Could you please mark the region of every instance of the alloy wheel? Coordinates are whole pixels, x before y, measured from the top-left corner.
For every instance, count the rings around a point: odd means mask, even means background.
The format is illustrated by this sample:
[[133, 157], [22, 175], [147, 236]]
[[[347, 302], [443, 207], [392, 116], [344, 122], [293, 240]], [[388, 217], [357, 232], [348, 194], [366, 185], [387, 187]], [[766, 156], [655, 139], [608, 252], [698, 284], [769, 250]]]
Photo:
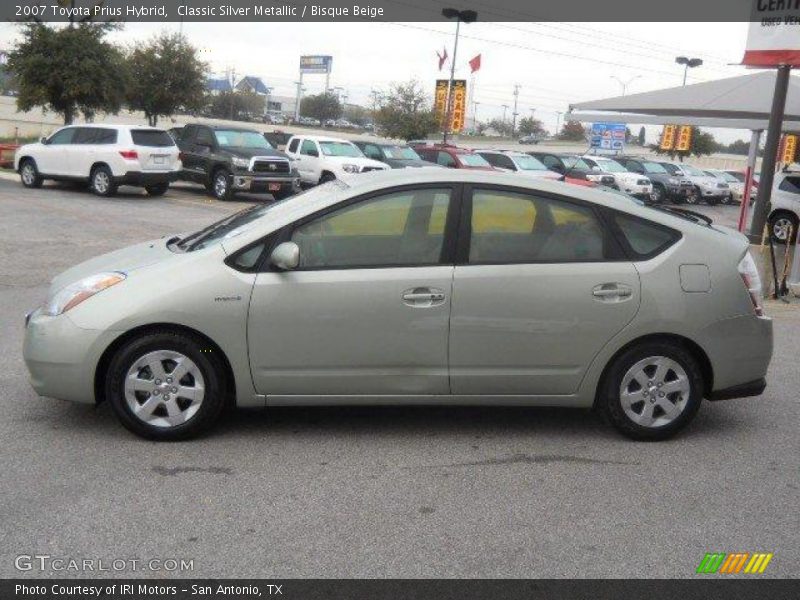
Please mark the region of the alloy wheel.
[[34, 183], [36, 178], [36, 174], [34, 169], [32, 165], [28, 162], [23, 166], [21, 175], [23, 183], [27, 186], [32, 186]]
[[772, 229], [773, 235], [775, 239], [781, 242], [785, 242], [789, 236], [789, 230], [793, 228], [793, 225], [790, 219], [786, 217], [779, 217], [773, 221]]
[[672, 422], [680, 416], [686, 408], [690, 397], [691, 387], [689, 378], [684, 368], [676, 361], [664, 356], [652, 356], [639, 361], [629, 368], [622, 379], [619, 392], [622, 408], [630, 420], [643, 427], [655, 428], [664, 426]]
[[178, 426], [190, 420], [198, 411], [205, 397], [205, 382], [198, 366], [188, 357], [178, 352], [166, 350], [158, 350], [146, 354], [134, 362], [126, 374], [124, 385], [124, 392], [126, 403], [133, 414], [144, 423], [157, 427], [166, 428]]
[[110, 180], [108, 174], [102, 170], [98, 170], [94, 175], [92, 184], [95, 191], [101, 195], [107, 193], [110, 185]]
[[226, 193], [228, 185], [227, 175], [221, 173], [215, 177], [214, 186], [215, 195], [219, 198], [223, 198]]

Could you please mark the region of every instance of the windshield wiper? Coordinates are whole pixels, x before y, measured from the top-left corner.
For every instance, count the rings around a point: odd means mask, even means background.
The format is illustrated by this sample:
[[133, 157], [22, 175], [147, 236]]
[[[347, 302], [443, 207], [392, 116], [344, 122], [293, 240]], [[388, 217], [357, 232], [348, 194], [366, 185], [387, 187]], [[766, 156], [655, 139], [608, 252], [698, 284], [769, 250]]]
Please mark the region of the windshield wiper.
[[192, 251], [205, 239], [222, 228], [228, 225], [236, 219], [261, 207], [256, 204], [236, 213], [195, 233], [190, 235], [178, 242], [177, 246], [185, 251]]

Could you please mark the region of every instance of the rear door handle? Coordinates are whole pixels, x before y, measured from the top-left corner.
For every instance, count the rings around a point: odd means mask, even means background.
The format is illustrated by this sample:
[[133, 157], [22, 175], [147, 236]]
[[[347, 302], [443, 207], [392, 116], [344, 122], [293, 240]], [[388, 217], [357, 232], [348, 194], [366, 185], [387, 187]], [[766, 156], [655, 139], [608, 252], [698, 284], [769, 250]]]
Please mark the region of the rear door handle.
[[404, 303], [413, 307], [428, 307], [440, 305], [445, 301], [445, 293], [441, 290], [435, 288], [419, 287], [404, 291], [401, 296]]

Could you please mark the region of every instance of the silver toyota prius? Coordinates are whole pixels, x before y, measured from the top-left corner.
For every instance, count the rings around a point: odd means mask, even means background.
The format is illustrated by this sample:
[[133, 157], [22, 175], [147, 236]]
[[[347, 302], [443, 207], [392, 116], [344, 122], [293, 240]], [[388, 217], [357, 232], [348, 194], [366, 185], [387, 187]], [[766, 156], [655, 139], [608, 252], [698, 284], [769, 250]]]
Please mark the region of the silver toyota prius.
[[225, 405], [252, 406], [347, 404], [462, 404], [595, 407], [622, 433], [636, 439], [664, 439], [686, 426], [705, 398], [711, 400], [760, 395], [772, 352], [772, 322], [762, 313], [760, 283], [745, 237], [693, 213], [647, 207], [622, 194], [497, 173], [435, 169], [406, 169], [359, 175], [323, 185], [282, 202], [249, 208], [193, 233], [152, 240], [84, 262], [54, 278], [46, 302], [27, 316], [24, 355], [34, 389], [41, 395], [86, 403], [108, 401], [125, 428], [148, 439], [167, 440], [191, 437], [214, 425]]

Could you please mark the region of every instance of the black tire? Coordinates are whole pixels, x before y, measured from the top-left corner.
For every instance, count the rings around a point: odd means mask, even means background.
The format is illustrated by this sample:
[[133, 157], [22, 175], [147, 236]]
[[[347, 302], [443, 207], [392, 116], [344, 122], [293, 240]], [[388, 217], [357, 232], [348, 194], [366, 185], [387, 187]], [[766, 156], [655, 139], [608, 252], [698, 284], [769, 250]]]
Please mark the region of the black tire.
[[230, 172], [223, 168], [219, 168], [213, 172], [211, 182], [211, 193], [217, 200], [224, 201], [230, 200], [233, 196], [231, 176]]
[[321, 175], [319, 182], [319, 184], [323, 184], [332, 181], [336, 179], [335, 175], [329, 172], [326, 172]]
[[702, 195], [699, 188], [694, 188], [690, 193], [683, 197], [686, 204], [693, 205], [697, 205], [701, 201]]
[[710, 196], [706, 198], [706, 204], [709, 206], [713, 206], [717, 205], [720, 201], [720, 197]]
[[734, 203], [733, 197], [734, 196], [730, 193], [721, 197], [720, 202], [721, 204], [726, 205], [730, 205]]
[[790, 225], [792, 230], [791, 238], [789, 241], [790, 244], [795, 244], [797, 239], [798, 225], [799, 221], [797, 215], [786, 211], [779, 211], [771, 214], [768, 221], [770, 234], [774, 242], [780, 244], [785, 244], [787, 241], [787, 225]]
[[19, 170], [21, 181], [24, 187], [31, 188], [39, 188], [42, 186], [43, 180], [39, 172], [35, 161], [31, 158], [27, 158], [22, 160], [19, 166]]
[[[695, 416], [702, 400], [703, 390], [703, 376], [697, 361], [691, 353], [682, 345], [669, 341], [642, 342], [626, 350], [616, 357], [605, 373], [598, 397], [599, 408], [615, 428], [624, 435], [634, 440], [654, 441], [667, 439], [686, 426]], [[621, 390], [626, 373], [636, 365], [652, 357], [664, 357], [678, 364], [686, 374], [689, 390], [681, 411], [674, 419], [662, 425], [644, 426], [634, 421], [626, 412], [623, 406]], [[650, 400], [641, 400], [642, 410], [660, 411], [667, 418], [662, 408], [654, 403], [664, 401], [654, 395], [662, 393], [654, 388]], [[648, 407], [648, 402], [654, 406]]]
[[[226, 371], [222, 357], [209, 350], [208, 345], [198, 338], [178, 332], [163, 331], [147, 334], [126, 343], [114, 356], [109, 366], [105, 384], [106, 396], [114, 412], [124, 427], [143, 438], [160, 441], [171, 441], [191, 438], [205, 432], [217, 422], [227, 402], [227, 388]], [[204, 391], [204, 396], [196, 412], [181, 424], [165, 427], [149, 424], [135, 415], [125, 396], [125, 382], [127, 374], [137, 360], [148, 354], [157, 351], [177, 352], [192, 360], [202, 374]]]
[[90, 183], [93, 194], [103, 197], [113, 197], [117, 192], [117, 186], [114, 181], [112, 172], [107, 166], [101, 165], [93, 169], [90, 176]]
[[144, 187], [148, 195], [153, 196], [162, 196], [168, 191], [169, 187], [169, 183], [162, 183], [158, 184], [155, 184]]

